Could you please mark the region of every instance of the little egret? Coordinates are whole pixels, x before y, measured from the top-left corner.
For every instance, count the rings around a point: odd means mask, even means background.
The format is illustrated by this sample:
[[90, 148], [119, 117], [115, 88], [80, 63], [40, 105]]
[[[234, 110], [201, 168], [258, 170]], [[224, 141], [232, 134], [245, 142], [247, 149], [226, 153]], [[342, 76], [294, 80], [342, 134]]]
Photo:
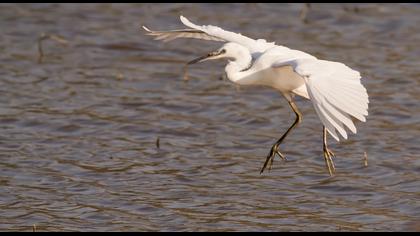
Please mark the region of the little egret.
[[192, 38], [226, 42], [220, 49], [188, 62], [190, 64], [216, 59], [228, 59], [228, 63], [225, 68], [227, 78], [234, 83], [242, 85], [262, 85], [271, 87], [278, 90], [285, 98], [296, 116], [295, 120], [285, 133], [275, 142], [267, 156], [260, 172], [261, 175], [267, 166], [270, 171], [276, 154], [281, 158], [286, 159], [278, 147], [294, 127], [302, 121], [302, 116], [294, 102], [294, 95], [301, 96], [312, 101], [315, 110], [323, 125], [323, 154], [328, 172], [332, 176], [336, 169], [332, 158], [336, 155], [327, 147], [327, 132], [339, 142], [339, 136], [336, 131], [345, 139], [348, 138], [345, 127], [356, 134], [356, 129], [351, 116], [365, 123], [369, 103], [367, 91], [360, 81], [361, 77], [359, 72], [352, 69], [342, 63], [318, 59], [311, 55], [301, 51], [295, 50], [261, 39], [255, 40], [237, 33], [224, 30], [220, 27], [209, 25], [199, 26], [190, 22], [187, 18], [180, 16], [181, 22], [190, 29], [184, 29], [165, 31], [153, 31], [143, 26], [148, 35], [155, 36], [156, 40], [170, 41], [179, 38]]

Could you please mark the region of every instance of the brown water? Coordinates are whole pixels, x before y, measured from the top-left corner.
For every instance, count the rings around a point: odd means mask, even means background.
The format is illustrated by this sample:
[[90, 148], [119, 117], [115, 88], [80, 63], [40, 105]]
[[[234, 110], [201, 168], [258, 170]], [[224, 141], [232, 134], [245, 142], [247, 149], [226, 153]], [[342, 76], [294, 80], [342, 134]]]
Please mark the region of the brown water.
[[[0, 231], [31, 231], [34, 223], [39, 231], [245, 231], [420, 230], [420, 161], [419, 157], [420, 111], [420, 4], [313, 4], [305, 25], [299, 18], [302, 4], [0, 4], [0, 125]], [[286, 102], [276, 91], [261, 87], [237, 87], [226, 80], [220, 80], [225, 62], [204, 63], [190, 68], [191, 80], [187, 83], [182, 82], [182, 67], [185, 62], [219, 47], [219, 43], [195, 40], [177, 40], [166, 44], [150, 40], [139, 27], [144, 24], [157, 31], [182, 27], [178, 19], [180, 13], [199, 24], [213, 24], [257, 38], [264, 38], [295, 49], [303, 50], [323, 59], [342, 61], [362, 73], [371, 100], [367, 122], [357, 124], [358, 134], [339, 144], [331, 139], [331, 147], [336, 155], [337, 175], [331, 179], [327, 173], [322, 155], [322, 128], [310, 102], [298, 98], [297, 103], [304, 115], [303, 123], [288, 138], [282, 147], [289, 160], [285, 163], [276, 158], [272, 172], [260, 175], [259, 171], [272, 144], [291, 123], [294, 117]], [[42, 33], [60, 36], [67, 41], [50, 39], [42, 41], [44, 56], [39, 64], [37, 41]], [[368, 167], [363, 166], [363, 152], [368, 154]], [[158, 137], [160, 148], [155, 147]]]

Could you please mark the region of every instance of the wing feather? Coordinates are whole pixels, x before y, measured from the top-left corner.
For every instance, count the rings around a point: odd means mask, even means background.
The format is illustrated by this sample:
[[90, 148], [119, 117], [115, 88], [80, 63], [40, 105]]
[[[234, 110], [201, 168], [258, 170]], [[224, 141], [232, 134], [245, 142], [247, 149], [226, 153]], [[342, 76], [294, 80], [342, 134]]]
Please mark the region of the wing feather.
[[207, 40], [216, 41], [227, 41], [218, 37], [209, 35], [201, 30], [191, 29], [169, 30], [171, 31], [155, 31], [151, 30], [144, 26], [141, 27], [148, 32], [147, 35], [155, 36], [155, 40], [159, 40], [170, 41], [179, 38], [191, 38]]
[[298, 59], [287, 62], [282, 62], [281, 64], [287, 63], [293, 66], [294, 70], [304, 78], [308, 94], [321, 121], [331, 135], [339, 142], [339, 138], [336, 131], [345, 139], [348, 137], [344, 126], [348, 128], [352, 132], [356, 134], [357, 130], [350, 115], [365, 123], [368, 112], [368, 105], [369, 101], [367, 91], [360, 81], [361, 78], [360, 73], [352, 69], [341, 63], [309, 58], [305, 59]]
[[[318, 115], [318, 116], [323, 124], [326, 128], [328, 132], [332, 136], [338, 141], [339, 141], [339, 138], [337, 134], [333, 125], [327, 118], [326, 115], [321, 108], [321, 105], [318, 103], [313, 103], [315, 110]], [[320, 101], [323, 99], [320, 97], [319, 97], [317, 93], [314, 94], [311, 90], [307, 90], [309, 95], [311, 99], [314, 99]]]
[[319, 92], [318, 88], [315, 87], [313, 92], [318, 95], [316, 97], [317, 103], [317, 107], [318, 105], [319, 110], [325, 119], [328, 120], [331, 125], [346, 139], [347, 139], [347, 135], [345, 130], [342, 125], [341, 121], [339, 121], [336, 117], [338, 112], [334, 112], [337, 110], [329, 109], [328, 104], [328, 103], [325, 97]]
[[255, 40], [251, 38], [241, 35], [241, 34], [228, 31], [216, 26], [208, 25], [199, 26], [191, 22], [186, 18], [184, 16], [180, 16], [180, 21], [186, 26], [191, 28], [189, 29], [183, 29], [164, 31], [155, 31], [151, 30], [142, 25], [143, 29], [147, 31], [147, 35], [155, 36], [155, 40], [162, 40], [166, 42], [179, 38], [191, 38], [207, 40], [215, 41], [230, 42], [234, 42], [240, 44], [245, 47], [249, 49], [251, 53], [262, 52], [277, 45], [272, 42], [268, 42], [262, 39]]
[[340, 84], [334, 83], [331, 84], [327, 83], [321, 83], [317, 82], [321, 79], [316, 80], [318, 81], [310, 81], [308, 85], [311, 85], [313, 89], [317, 89], [329, 102], [338, 108], [360, 120], [365, 122], [365, 119], [363, 115], [367, 115], [367, 106], [352, 99], [345, 93], [339, 88]]

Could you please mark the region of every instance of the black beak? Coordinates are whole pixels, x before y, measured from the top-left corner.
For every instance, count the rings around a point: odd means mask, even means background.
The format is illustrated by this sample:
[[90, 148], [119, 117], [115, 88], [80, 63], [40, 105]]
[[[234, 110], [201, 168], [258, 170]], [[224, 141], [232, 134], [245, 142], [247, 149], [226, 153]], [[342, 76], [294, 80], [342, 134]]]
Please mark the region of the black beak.
[[208, 54], [195, 59], [188, 62], [187, 64], [189, 65], [197, 63], [205, 60], [211, 57], [217, 56], [221, 54], [220, 52], [212, 52]]

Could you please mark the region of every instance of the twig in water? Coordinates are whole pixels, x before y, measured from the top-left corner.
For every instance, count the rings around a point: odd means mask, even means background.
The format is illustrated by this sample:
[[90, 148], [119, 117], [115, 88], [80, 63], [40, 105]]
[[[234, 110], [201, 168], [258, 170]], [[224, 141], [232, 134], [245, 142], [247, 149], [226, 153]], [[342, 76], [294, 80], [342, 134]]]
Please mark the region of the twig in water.
[[188, 66], [188, 64], [185, 64], [183, 68], [183, 79], [186, 83], [187, 82], [189, 81], [188, 70], [187, 72]]
[[63, 45], [67, 45], [68, 43], [68, 41], [61, 36], [53, 34], [48, 34], [42, 33], [38, 39], [38, 50], [39, 54], [38, 61], [40, 63], [42, 63], [44, 55], [42, 45], [42, 41], [46, 39], [51, 39]]
[[350, 7], [345, 6], [342, 8], [346, 11], [350, 11], [355, 13], [359, 13], [360, 10], [358, 6]]
[[300, 13], [300, 18], [302, 21], [303, 22], [306, 24], [308, 23], [307, 17], [307, 13], [308, 15], [309, 10], [311, 7], [310, 3], [305, 3], [303, 8], [302, 9]]
[[156, 146], [159, 150], [160, 146], [160, 139], [158, 136], [156, 142]]
[[368, 153], [364, 152], [364, 166], [367, 167], [368, 165], [368, 159], [367, 154]]
[[118, 73], [116, 75], [117, 80], [121, 80], [125, 78], [124, 77], [123, 72], [122, 74], [119, 70]]
[[36, 225], [34, 223], [32, 227], [33, 232], [36, 232], [37, 230]]

